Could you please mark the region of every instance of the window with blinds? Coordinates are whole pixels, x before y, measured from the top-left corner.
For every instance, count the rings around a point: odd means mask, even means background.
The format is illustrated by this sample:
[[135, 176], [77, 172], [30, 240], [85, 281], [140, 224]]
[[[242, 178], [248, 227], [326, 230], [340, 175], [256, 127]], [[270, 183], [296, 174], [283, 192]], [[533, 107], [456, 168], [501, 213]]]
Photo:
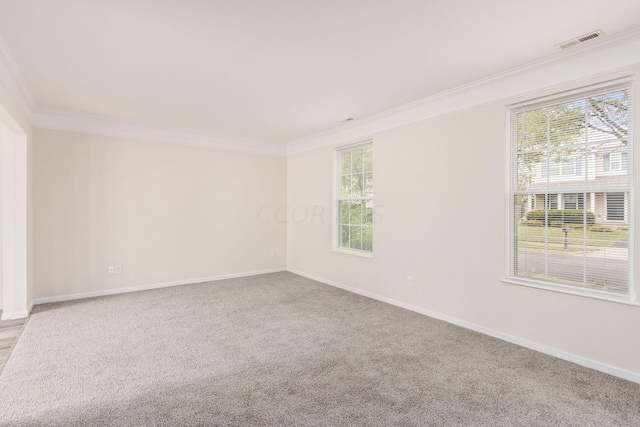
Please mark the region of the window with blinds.
[[515, 282], [615, 300], [635, 300], [635, 291], [632, 280], [633, 180], [633, 101], [631, 79], [620, 79], [516, 105], [510, 107], [509, 160], [509, 192], [507, 276]]
[[336, 248], [367, 253], [371, 253], [373, 249], [373, 152], [372, 142], [337, 149], [336, 176], [337, 210], [336, 215]]

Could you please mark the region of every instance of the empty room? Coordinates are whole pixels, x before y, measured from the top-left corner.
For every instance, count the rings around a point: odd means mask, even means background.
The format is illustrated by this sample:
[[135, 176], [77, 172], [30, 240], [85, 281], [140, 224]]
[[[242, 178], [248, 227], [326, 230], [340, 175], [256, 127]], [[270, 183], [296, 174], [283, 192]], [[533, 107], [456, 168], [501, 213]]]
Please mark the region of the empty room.
[[307, 0], [0, 0], [0, 426], [640, 426], [640, 209], [637, 190], [640, 167], [640, 3], [636, 0], [584, 1]]

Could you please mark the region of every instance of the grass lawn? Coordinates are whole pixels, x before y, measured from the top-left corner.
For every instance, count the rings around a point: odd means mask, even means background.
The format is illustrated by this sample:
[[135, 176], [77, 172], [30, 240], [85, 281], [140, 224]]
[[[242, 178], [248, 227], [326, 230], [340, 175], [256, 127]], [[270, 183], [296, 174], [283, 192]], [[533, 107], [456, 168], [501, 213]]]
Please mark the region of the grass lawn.
[[[562, 231], [562, 227], [552, 226], [546, 228], [542, 227], [523, 225], [518, 226], [518, 243], [544, 243], [546, 231], [548, 243], [562, 245], [566, 234]], [[628, 231], [619, 229], [610, 229], [606, 231], [594, 231], [587, 227], [586, 236], [586, 245], [593, 247], [611, 247], [620, 242], [628, 240]], [[568, 234], [568, 239], [569, 247], [583, 246], [585, 237], [584, 228], [571, 228]], [[523, 247], [532, 247], [537, 245], [525, 245]]]

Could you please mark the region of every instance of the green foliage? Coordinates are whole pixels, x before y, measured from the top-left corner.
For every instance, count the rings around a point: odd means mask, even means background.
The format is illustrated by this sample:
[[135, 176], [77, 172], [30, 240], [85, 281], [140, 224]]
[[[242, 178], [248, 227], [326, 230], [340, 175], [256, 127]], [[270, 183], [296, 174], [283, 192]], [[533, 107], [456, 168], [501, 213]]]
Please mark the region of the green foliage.
[[583, 135], [586, 129], [585, 116], [584, 110], [580, 105], [568, 104], [562, 104], [551, 107], [542, 109], [537, 109], [519, 114], [518, 127], [518, 150], [526, 150], [542, 148], [551, 148], [571, 144], [579, 137]]
[[369, 206], [370, 202], [361, 200], [355, 201], [340, 201], [339, 211], [341, 227], [340, 236], [340, 245], [343, 247], [367, 251], [372, 251], [372, 244], [373, 208]]
[[613, 136], [625, 144], [628, 137], [628, 108], [629, 100], [627, 91], [619, 91], [601, 95], [593, 96], [582, 100], [563, 103], [545, 108], [524, 111], [518, 114], [518, 151], [546, 148], [547, 149], [574, 144], [578, 138], [584, 135], [587, 129], [593, 129]]
[[531, 220], [525, 219], [521, 221], [521, 225], [536, 227], [543, 227], [544, 225], [544, 220], [537, 220], [533, 219]]
[[343, 151], [341, 155], [341, 169], [342, 175], [347, 175], [351, 174], [351, 151]]
[[[580, 209], [550, 210], [546, 211], [542, 209], [540, 210], [533, 210], [528, 212], [526, 216], [526, 221], [534, 221], [537, 223], [544, 224], [546, 219], [546, 224], [552, 226], [561, 226], [567, 224], [583, 224], [585, 219], [585, 211]], [[586, 211], [586, 223], [589, 227], [595, 223], [595, 216], [592, 212]]]
[[613, 231], [614, 230], [609, 227], [601, 225], [593, 225], [595, 226], [591, 226], [589, 229], [591, 232], [604, 233]]
[[[565, 233], [562, 229], [567, 225], [570, 229], [567, 235], [569, 246], [568, 251], [575, 251], [579, 252], [584, 250], [584, 245], [586, 245], [588, 251], [603, 247], [610, 247], [614, 246], [620, 242], [628, 242], [629, 236], [629, 232], [625, 230], [603, 227], [598, 225], [586, 228], [580, 227], [573, 227], [570, 223], [562, 227], [543, 227], [519, 224], [518, 229], [517, 240], [519, 248], [560, 250], [564, 250]], [[592, 229], [605, 229], [608, 231], [595, 231]]]
[[371, 226], [373, 221], [373, 208], [370, 206], [371, 202], [362, 200], [358, 200], [354, 201], [341, 201], [339, 207], [340, 223], [344, 225], [362, 225]]
[[[518, 113], [517, 122], [517, 143], [518, 151], [524, 152], [518, 156], [518, 189], [524, 189], [531, 183], [533, 165], [548, 161], [560, 163], [571, 157], [575, 151], [572, 145], [585, 135], [587, 127], [584, 110], [573, 104], [561, 104], [555, 106]], [[545, 149], [548, 151], [529, 151]]]
[[340, 236], [341, 241], [340, 246], [353, 249], [367, 251], [372, 251], [373, 242], [372, 227], [370, 226], [357, 226], [341, 225]]
[[341, 167], [341, 192], [343, 198], [373, 197], [372, 149], [370, 146], [365, 148], [358, 148], [340, 153], [341, 157], [340, 161]]
[[373, 195], [373, 156], [372, 147], [358, 147], [342, 152], [340, 159], [341, 183], [341, 198], [348, 198], [357, 200], [341, 200], [339, 205], [340, 231], [340, 246], [357, 250], [372, 251], [373, 206], [370, 199]]

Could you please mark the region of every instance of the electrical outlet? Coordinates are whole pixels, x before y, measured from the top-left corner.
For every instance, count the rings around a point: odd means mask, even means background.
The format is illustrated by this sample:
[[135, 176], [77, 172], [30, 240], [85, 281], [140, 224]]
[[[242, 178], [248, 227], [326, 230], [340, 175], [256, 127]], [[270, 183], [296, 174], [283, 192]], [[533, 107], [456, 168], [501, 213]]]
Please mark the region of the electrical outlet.
[[276, 258], [276, 251], [272, 251], [271, 254], [271, 258]]
[[411, 277], [407, 277], [406, 282], [407, 286], [409, 287], [413, 287], [413, 278]]
[[108, 273], [110, 274], [114, 274], [115, 272], [115, 266], [111, 265], [109, 266], [108, 267]]
[[115, 268], [115, 273], [118, 274], [122, 273], [122, 269], [121, 265], [116, 265]]

